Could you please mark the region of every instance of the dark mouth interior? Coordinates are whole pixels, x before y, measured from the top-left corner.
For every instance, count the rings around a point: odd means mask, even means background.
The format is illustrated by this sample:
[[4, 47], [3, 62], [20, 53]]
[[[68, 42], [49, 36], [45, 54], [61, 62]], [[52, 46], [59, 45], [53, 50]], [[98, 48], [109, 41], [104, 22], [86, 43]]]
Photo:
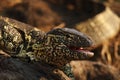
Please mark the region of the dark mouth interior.
[[69, 49], [78, 51], [81, 50], [88, 50], [82, 47], [73, 47], [69, 46]]
[[67, 47], [71, 50], [80, 51], [90, 51], [95, 48], [93, 47], [95, 46], [87, 47], [77, 47], [69, 46]]

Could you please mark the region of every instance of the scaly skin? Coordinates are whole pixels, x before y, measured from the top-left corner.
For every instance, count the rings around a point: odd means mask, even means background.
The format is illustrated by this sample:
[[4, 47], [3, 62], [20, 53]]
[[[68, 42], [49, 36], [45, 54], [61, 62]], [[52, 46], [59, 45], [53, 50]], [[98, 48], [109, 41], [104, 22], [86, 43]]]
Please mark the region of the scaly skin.
[[15, 20], [4, 17], [0, 17], [0, 48], [6, 52], [10, 54], [8, 55], [19, 57], [25, 58], [29, 58], [32, 60], [40, 61], [57, 66], [58, 67], [64, 66], [64, 65], [72, 60], [76, 60], [89, 58], [89, 57], [93, 56], [93, 53], [87, 51], [87, 52], [83, 50], [78, 51], [76, 50], [71, 49], [70, 47], [78, 47], [76, 48], [83, 47], [89, 47], [92, 45], [92, 41], [85, 35], [73, 29], [64, 28], [60, 29], [60, 28], [49, 31], [51, 32], [46, 33], [38, 29], [34, 28], [29, 25], [19, 22]]

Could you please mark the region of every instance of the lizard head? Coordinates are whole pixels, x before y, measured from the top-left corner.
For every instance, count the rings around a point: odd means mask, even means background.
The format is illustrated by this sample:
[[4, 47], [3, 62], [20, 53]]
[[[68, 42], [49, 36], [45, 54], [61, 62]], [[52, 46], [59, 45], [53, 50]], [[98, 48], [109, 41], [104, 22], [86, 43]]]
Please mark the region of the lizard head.
[[[58, 29], [54, 29], [49, 32], [46, 34], [46, 38], [44, 40], [44, 49], [41, 49], [39, 54], [37, 54], [36, 59], [39, 59], [44, 61], [45, 59], [45, 62], [58, 66], [62, 66], [71, 61], [71, 60], [75, 60], [86, 59], [91, 57], [95, 54], [87, 50], [87, 48], [92, 46], [93, 42], [92, 41], [89, 37], [82, 33], [74, 29], [66, 28], [56, 28]], [[45, 51], [45, 56], [43, 52], [43, 54], [40, 52], [42, 52]]]

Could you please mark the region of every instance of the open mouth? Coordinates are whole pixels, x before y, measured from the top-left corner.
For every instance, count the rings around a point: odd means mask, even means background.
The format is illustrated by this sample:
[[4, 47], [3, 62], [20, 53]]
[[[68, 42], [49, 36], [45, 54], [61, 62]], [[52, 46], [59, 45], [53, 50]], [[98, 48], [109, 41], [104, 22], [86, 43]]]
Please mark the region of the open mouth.
[[69, 47], [70, 50], [77, 51], [77, 52], [86, 54], [87, 57], [91, 57], [95, 54], [94, 53], [90, 51], [92, 47]]

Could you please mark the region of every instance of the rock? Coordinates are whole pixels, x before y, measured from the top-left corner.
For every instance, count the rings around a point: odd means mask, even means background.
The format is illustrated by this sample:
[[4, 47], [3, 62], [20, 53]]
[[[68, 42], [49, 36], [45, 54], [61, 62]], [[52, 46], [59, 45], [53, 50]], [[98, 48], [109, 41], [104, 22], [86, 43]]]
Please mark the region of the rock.
[[44, 65], [38, 62], [33, 62], [35, 63], [31, 62], [23, 61], [17, 58], [13, 58], [1, 55], [0, 56], [0, 80], [62, 80], [61, 77], [54, 73], [53, 74], [53, 70], [54, 68], [46, 64], [44, 64]]

